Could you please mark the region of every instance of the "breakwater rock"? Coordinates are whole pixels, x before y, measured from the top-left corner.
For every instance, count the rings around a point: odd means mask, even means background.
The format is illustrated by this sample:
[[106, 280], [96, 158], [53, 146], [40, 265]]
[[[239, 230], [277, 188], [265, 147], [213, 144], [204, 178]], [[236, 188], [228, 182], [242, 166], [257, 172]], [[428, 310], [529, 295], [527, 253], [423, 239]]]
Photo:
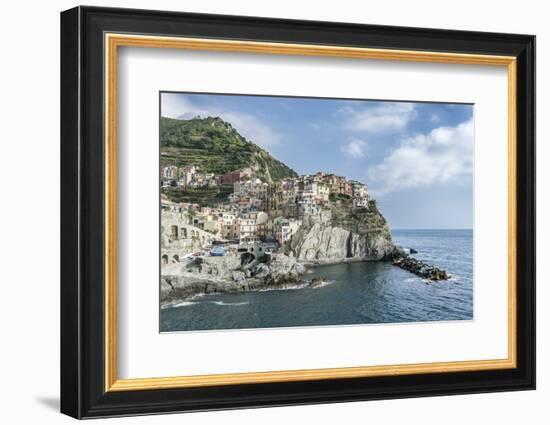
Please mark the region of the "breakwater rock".
[[447, 280], [449, 277], [446, 271], [438, 268], [434, 266], [429, 265], [420, 260], [407, 256], [401, 256], [394, 259], [392, 264], [402, 269], [410, 272], [420, 277], [436, 281]]

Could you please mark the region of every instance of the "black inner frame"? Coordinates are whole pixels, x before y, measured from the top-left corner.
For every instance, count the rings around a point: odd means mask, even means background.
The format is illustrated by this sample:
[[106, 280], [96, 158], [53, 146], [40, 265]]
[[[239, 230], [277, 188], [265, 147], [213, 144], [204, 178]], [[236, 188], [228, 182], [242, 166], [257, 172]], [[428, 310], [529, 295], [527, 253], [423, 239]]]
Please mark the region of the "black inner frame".
[[[121, 9], [78, 7], [61, 13], [61, 347], [61, 412], [79, 418], [282, 405], [287, 405], [534, 389], [535, 383], [535, 36], [290, 20]], [[517, 60], [517, 363], [516, 369], [469, 372], [437, 373], [378, 377], [155, 390], [104, 392], [104, 145], [104, 36], [106, 32], [127, 33], [359, 47], [515, 56]]]

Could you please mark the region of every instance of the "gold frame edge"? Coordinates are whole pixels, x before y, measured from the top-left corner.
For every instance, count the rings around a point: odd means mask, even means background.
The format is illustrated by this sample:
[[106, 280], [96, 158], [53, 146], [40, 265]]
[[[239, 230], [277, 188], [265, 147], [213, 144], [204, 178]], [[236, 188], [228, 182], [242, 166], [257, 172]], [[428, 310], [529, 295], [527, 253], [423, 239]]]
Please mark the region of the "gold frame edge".
[[[333, 46], [190, 38], [168, 37], [106, 33], [104, 37], [105, 53], [105, 188], [105, 328], [105, 391], [127, 391], [280, 382], [404, 375], [420, 373], [440, 373], [505, 369], [515, 368], [517, 364], [516, 347], [517, 306], [516, 293], [516, 253], [517, 249], [516, 184], [516, 92], [517, 78], [515, 57], [486, 55]], [[334, 57], [360, 59], [480, 65], [506, 66], [508, 74], [508, 303], [508, 358], [500, 359], [354, 367], [202, 375], [124, 379], [117, 379], [116, 326], [116, 167], [116, 148], [117, 52], [119, 46], [200, 50], [271, 54]]]

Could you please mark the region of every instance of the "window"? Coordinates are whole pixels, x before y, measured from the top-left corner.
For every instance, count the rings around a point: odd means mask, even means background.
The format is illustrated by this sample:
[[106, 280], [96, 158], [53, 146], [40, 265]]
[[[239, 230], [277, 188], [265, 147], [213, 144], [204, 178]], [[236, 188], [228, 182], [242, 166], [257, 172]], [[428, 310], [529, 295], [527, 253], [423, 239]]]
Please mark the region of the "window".
[[172, 225], [171, 228], [171, 235], [173, 239], [178, 239], [178, 227], [176, 225]]

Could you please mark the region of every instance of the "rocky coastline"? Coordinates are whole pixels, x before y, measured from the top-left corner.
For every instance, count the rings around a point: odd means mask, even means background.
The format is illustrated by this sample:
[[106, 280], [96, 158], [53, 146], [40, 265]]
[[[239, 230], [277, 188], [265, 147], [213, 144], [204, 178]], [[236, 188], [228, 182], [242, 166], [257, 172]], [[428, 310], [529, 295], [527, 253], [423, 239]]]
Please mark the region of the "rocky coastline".
[[321, 277], [305, 278], [307, 270], [315, 266], [368, 261], [387, 261], [422, 278], [436, 281], [448, 279], [448, 275], [445, 271], [427, 264], [410, 256], [406, 250], [393, 244], [386, 220], [373, 204], [370, 209], [358, 212], [339, 205], [334, 206], [332, 212], [333, 220], [329, 223], [312, 222], [302, 227], [291, 240], [275, 253], [267, 254], [260, 258], [251, 258], [232, 254], [219, 257], [206, 256], [193, 258], [190, 260], [163, 265], [162, 269], [160, 295], [161, 305], [166, 306], [190, 299], [199, 295], [208, 294], [310, 287], [314, 288], [323, 286], [325, 280]]
[[392, 251], [379, 260], [371, 257], [358, 257], [344, 258], [330, 262], [325, 259], [320, 262], [311, 261], [307, 262], [302, 262], [293, 257], [283, 253], [273, 254], [244, 264], [238, 256], [214, 257], [197, 257], [185, 264], [172, 264], [162, 270], [160, 294], [161, 303], [163, 307], [191, 299], [197, 296], [211, 294], [282, 289], [315, 288], [322, 287], [326, 282], [324, 278], [317, 275], [311, 278], [306, 278], [306, 273], [316, 266], [351, 262], [374, 261], [387, 261], [422, 278], [436, 281], [448, 279], [448, 275], [444, 270], [428, 265], [417, 259], [411, 257], [401, 248], [395, 246]]

